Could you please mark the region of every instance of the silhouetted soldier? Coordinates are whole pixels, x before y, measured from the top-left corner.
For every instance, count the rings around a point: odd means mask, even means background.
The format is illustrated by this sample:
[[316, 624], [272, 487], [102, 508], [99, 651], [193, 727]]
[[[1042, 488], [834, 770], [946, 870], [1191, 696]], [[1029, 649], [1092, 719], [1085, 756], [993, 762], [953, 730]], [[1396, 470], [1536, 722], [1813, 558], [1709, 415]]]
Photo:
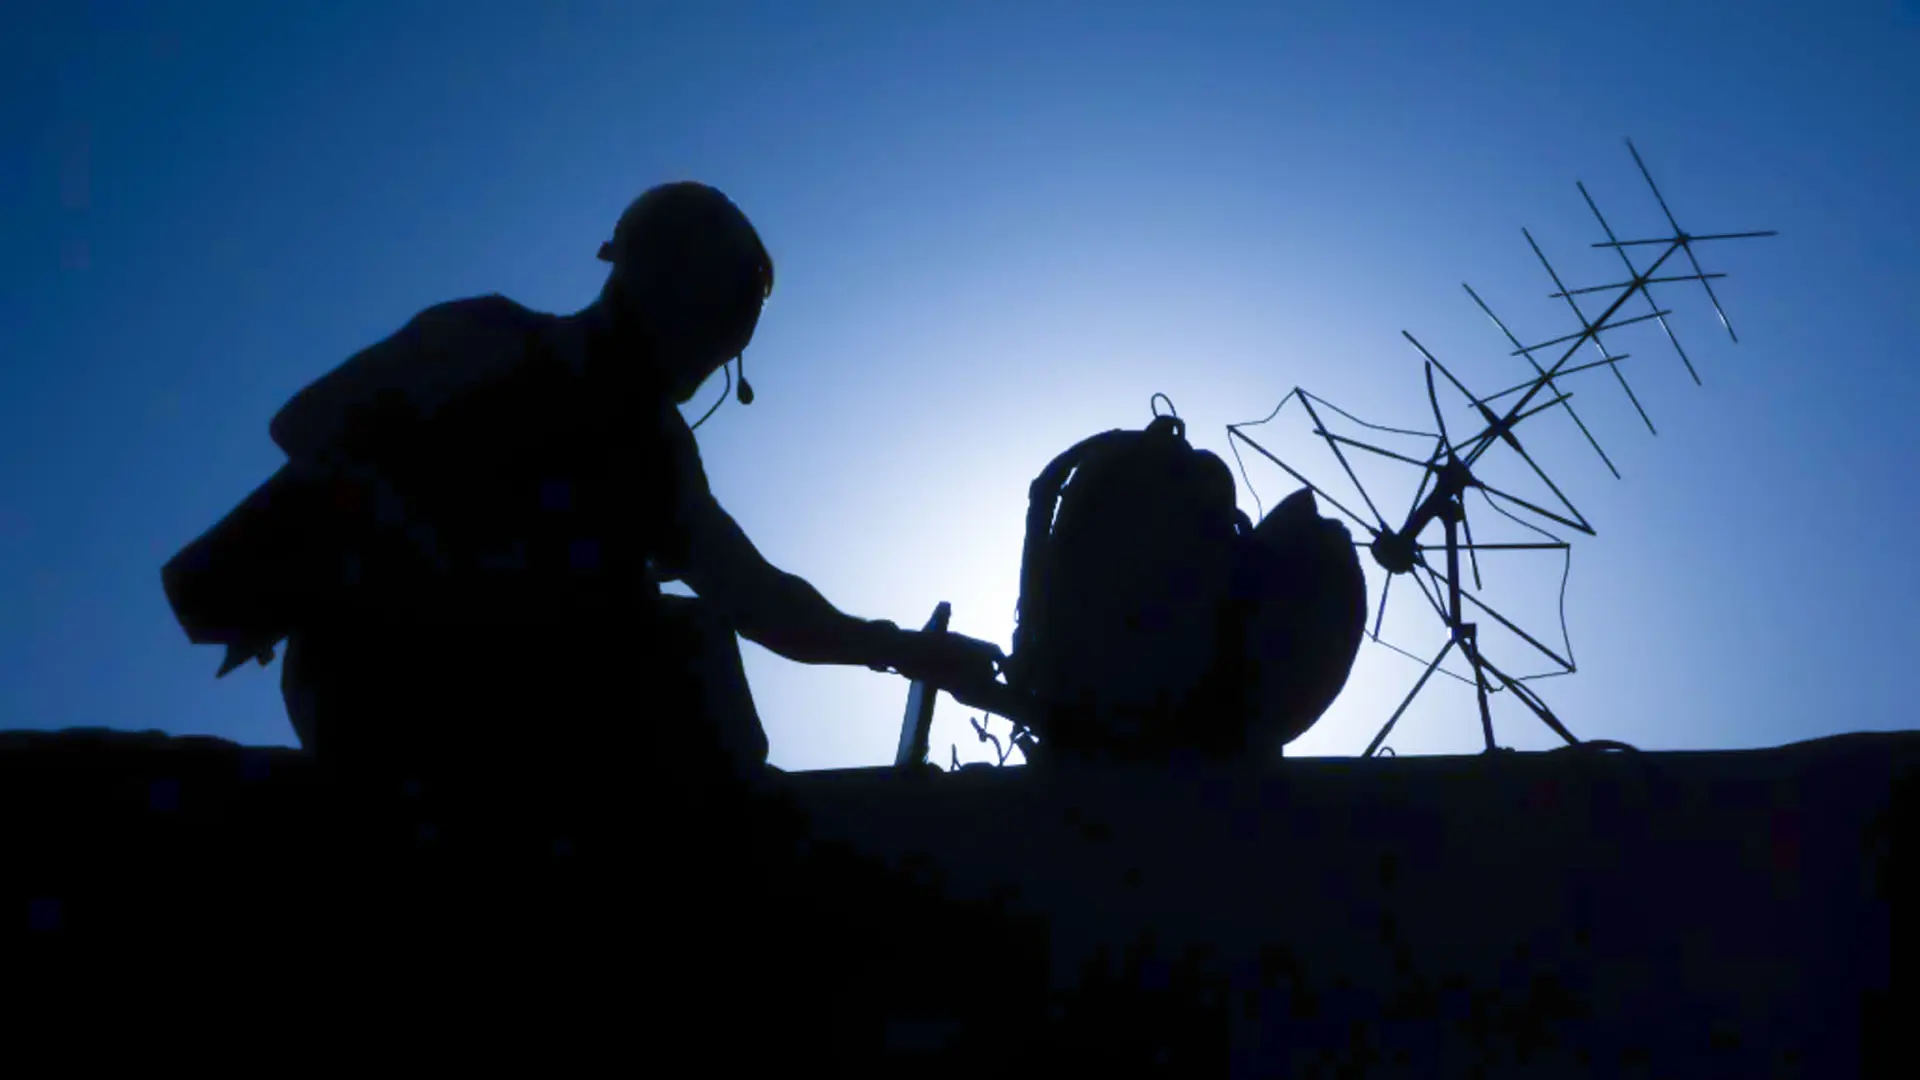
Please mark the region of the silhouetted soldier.
[[[559, 862], [631, 847], [657, 868], [663, 856], [728, 858], [725, 839], [705, 843], [729, 793], [764, 767], [767, 745], [744, 684], [735, 632], [799, 663], [861, 665], [934, 680], [990, 678], [995, 659], [970, 639], [910, 631], [840, 613], [803, 580], [770, 566], [711, 494], [681, 404], [749, 343], [774, 280], [771, 261], [749, 220], [717, 190], [685, 182], [651, 189], [628, 208], [600, 255], [612, 268], [599, 299], [573, 316], [541, 315], [499, 295], [438, 305], [298, 394], [272, 422], [272, 435], [295, 465], [340, 486], [343, 512], [378, 522], [377, 535], [338, 589], [288, 637], [282, 688], [296, 733], [324, 764], [384, 791], [414, 791], [423, 843], [453, 844], [463, 829], [491, 838], [511, 833]], [[700, 599], [662, 596], [661, 580], [683, 580]]]

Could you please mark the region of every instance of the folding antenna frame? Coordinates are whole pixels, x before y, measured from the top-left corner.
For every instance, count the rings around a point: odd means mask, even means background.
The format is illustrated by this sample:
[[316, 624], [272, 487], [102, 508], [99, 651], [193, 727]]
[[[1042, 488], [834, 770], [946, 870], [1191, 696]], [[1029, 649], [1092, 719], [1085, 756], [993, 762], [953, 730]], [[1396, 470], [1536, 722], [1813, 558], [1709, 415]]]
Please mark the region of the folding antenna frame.
[[[1395, 725], [1449, 654], [1458, 648], [1471, 668], [1487, 752], [1496, 750], [1489, 696], [1507, 689], [1570, 745], [1580, 743], [1526, 681], [1540, 676], [1510, 677], [1481, 653], [1477, 623], [1467, 620], [1464, 605], [1471, 604], [1555, 662], [1563, 675], [1574, 672], [1570, 643], [1564, 658], [1461, 586], [1461, 553], [1467, 553], [1476, 591], [1482, 588], [1478, 552], [1494, 550], [1558, 550], [1570, 560], [1569, 544], [1500, 506], [1503, 501], [1520, 511], [1591, 536], [1595, 531], [1521, 444], [1514, 430], [1522, 421], [1557, 407], [1564, 409], [1616, 479], [1620, 474], [1557, 384], [1578, 373], [1604, 368], [1610, 370], [1650, 431], [1658, 434], [1620, 368], [1627, 355], [1611, 353], [1601, 340], [1602, 333], [1650, 320], [1658, 323], [1697, 385], [1701, 379], [1665, 318], [1672, 313], [1655, 303], [1650, 286], [1698, 280], [1732, 341], [1739, 341], [1710, 283], [1725, 274], [1705, 272], [1694, 254], [1695, 244], [1778, 235], [1774, 230], [1697, 235], [1682, 230], [1629, 138], [1627, 146], [1673, 231], [1671, 235], [1650, 239], [1619, 240], [1581, 182], [1576, 184], [1607, 238], [1591, 246], [1616, 250], [1630, 275], [1625, 282], [1569, 290], [1527, 230], [1522, 232], [1556, 288], [1549, 298], [1564, 299], [1582, 327], [1578, 332], [1525, 347], [1470, 286], [1462, 287], [1535, 371], [1535, 378], [1486, 397], [1477, 397], [1410, 333], [1402, 333], [1424, 359], [1426, 388], [1439, 434], [1408, 431], [1365, 423], [1297, 387], [1263, 420], [1228, 426], [1229, 444], [1247, 479], [1235, 440], [1242, 441], [1292, 476], [1370, 535], [1367, 544], [1376, 563], [1389, 573], [1370, 638], [1418, 661], [1379, 637], [1394, 577], [1410, 576], [1449, 631], [1449, 638], [1362, 755], [1375, 757]], [[1354, 512], [1240, 430], [1269, 422], [1296, 397], [1372, 513], [1371, 520]], [[1397, 529], [1382, 515], [1341, 449], [1344, 445], [1423, 470], [1411, 510]], [[1497, 444], [1511, 449], [1560, 501], [1564, 516], [1487, 485], [1473, 468]], [[1316, 402], [1367, 428], [1436, 439], [1433, 452], [1423, 461], [1330, 432], [1314, 407]], [[1494, 510], [1547, 538], [1540, 543], [1474, 544], [1464, 496], [1479, 491]], [[1486, 426], [1460, 442], [1450, 440], [1433, 378], [1436, 370], [1469, 401]], [[1585, 316], [1577, 296], [1621, 290], [1596, 320]], [[1628, 249], [1639, 245], [1663, 249], [1645, 269], [1638, 268]], [[1684, 255], [1693, 273], [1656, 276], [1677, 253]], [[1646, 299], [1648, 313], [1622, 318], [1621, 313], [1637, 294]], [[1559, 359], [1544, 369], [1533, 354], [1565, 345]], [[1600, 359], [1569, 366], [1577, 352], [1591, 342]], [[1436, 522], [1444, 534], [1438, 545], [1421, 539]], [[1446, 573], [1434, 569], [1427, 555], [1444, 552]], [[1500, 415], [1490, 403], [1517, 395], [1518, 399]]]

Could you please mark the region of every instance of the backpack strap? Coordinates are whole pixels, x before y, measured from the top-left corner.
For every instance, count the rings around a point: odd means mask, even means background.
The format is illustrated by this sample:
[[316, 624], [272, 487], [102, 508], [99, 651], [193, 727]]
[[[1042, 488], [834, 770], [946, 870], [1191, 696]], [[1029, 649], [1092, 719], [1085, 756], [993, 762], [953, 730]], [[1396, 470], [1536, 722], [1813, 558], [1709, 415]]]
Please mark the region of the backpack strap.
[[1124, 429], [1115, 429], [1085, 438], [1053, 459], [1031, 484], [1021, 567], [1017, 620], [1008, 667], [1008, 684], [1017, 686], [1023, 683], [1026, 667], [1022, 657], [1031, 658], [1031, 644], [1039, 638], [1050, 571], [1047, 546], [1063, 489], [1070, 476], [1093, 451], [1140, 433]]
[[1095, 452], [1131, 440], [1170, 438], [1185, 442], [1185, 423], [1175, 415], [1159, 415], [1144, 429], [1113, 429], [1084, 439], [1053, 459], [1030, 485], [1019, 592], [1020, 605], [1008, 668], [1008, 685], [1019, 685], [1024, 679], [1033, 642], [1043, 637], [1045, 602], [1051, 569], [1048, 546], [1064, 487], [1074, 472]]

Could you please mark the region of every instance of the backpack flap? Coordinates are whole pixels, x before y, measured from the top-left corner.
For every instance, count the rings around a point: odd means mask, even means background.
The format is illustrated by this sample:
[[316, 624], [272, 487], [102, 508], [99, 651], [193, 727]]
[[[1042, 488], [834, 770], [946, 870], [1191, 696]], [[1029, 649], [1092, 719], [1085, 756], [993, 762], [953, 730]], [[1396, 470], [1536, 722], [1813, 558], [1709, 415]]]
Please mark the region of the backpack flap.
[[267, 655], [269, 648], [286, 637], [297, 614], [324, 583], [324, 568], [333, 549], [325, 529], [332, 489], [284, 466], [209, 530], [170, 559], [162, 569], [162, 584], [171, 609], [192, 643], [227, 645], [229, 661], [220, 672], [222, 676], [246, 659]]
[[1347, 681], [1365, 633], [1368, 611], [1366, 581], [1351, 534], [1341, 521], [1320, 517], [1311, 490], [1303, 488], [1280, 503], [1254, 529], [1242, 545], [1238, 591], [1246, 620], [1243, 643], [1250, 702], [1252, 746], [1277, 749], [1304, 733], [1330, 706]]

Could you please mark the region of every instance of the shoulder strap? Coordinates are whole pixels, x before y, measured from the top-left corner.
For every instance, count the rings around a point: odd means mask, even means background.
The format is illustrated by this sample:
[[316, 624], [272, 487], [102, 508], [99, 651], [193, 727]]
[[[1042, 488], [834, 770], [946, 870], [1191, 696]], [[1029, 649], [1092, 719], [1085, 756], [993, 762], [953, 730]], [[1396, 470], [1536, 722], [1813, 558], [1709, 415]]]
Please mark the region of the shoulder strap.
[[1094, 450], [1140, 434], [1126, 429], [1115, 429], [1084, 439], [1053, 459], [1031, 484], [1022, 558], [1017, 620], [1009, 666], [1009, 683], [1017, 683], [1024, 672], [1023, 655], [1031, 656], [1030, 646], [1039, 633], [1050, 570], [1047, 546], [1062, 491], [1069, 477]]

